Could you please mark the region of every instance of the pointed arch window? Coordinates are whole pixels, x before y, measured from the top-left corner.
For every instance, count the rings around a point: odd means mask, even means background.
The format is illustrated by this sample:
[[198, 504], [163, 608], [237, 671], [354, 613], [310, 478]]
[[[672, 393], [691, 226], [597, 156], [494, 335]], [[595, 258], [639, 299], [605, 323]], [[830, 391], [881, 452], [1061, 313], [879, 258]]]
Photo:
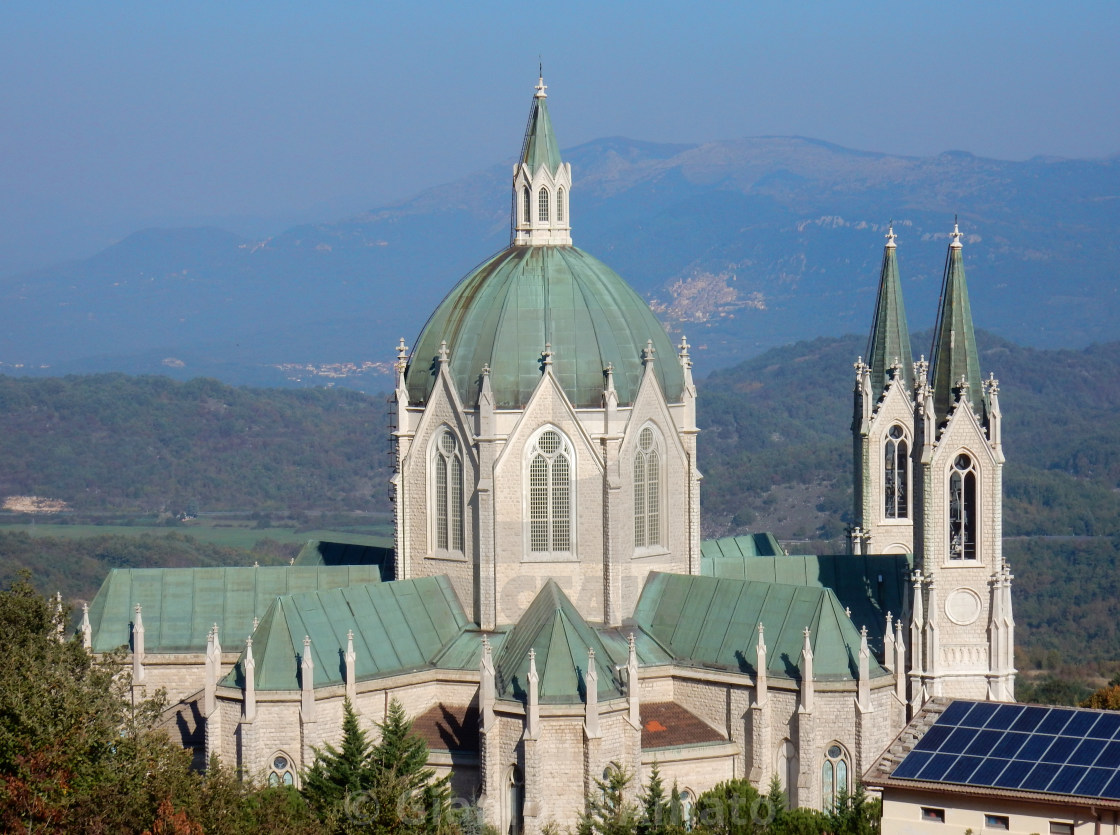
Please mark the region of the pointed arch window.
[[841, 795], [850, 792], [849, 779], [849, 765], [847, 755], [842, 746], [836, 743], [832, 743], [827, 747], [822, 767], [822, 809], [826, 812], [833, 811], [837, 802]]
[[799, 770], [799, 761], [796, 749], [787, 737], [779, 743], [775, 757], [775, 771], [781, 787], [787, 798], [787, 803], [790, 808], [796, 807], [798, 801], [797, 794], [797, 786]]
[[887, 519], [909, 519], [910, 462], [908, 436], [902, 425], [896, 424], [889, 428], [884, 446], [884, 514]]
[[295, 786], [295, 770], [290, 757], [286, 753], [278, 752], [272, 757], [268, 778], [268, 785], [272, 787], [283, 786]]
[[445, 427], [436, 437], [432, 449], [431, 466], [432, 482], [433, 532], [434, 551], [462, 553], [464, 548], [463, 469], [463, 459], [459, 443], [455, 435]]
[[977, 471], [973, 459], [967, 453], [960, 453], [955, 457], [949, 481], [949, 560], [975, 560], [977, 556], [976, 544], [977, 540], [978, 509], [977, 504]]
[[634, 503], [634, 549], [652, 548], [662, 545], [661, 521], [662, 469], [662, 459], [656, 434], [649, 425], [641, 429], [633, 461]]
[[521, 835], [524, 827], [524, 779], [521, 769], [516, 765], [511, 765], [507, 771], [505, 799], [503, 811], [506, 824], [504, 828], [507, 835]]
[[522, 221], [525, 225], [531, 223], [531, 193], [529, 187], [524, 187], [522, 191]]
[[547, 428], [528, 447], [528, 464], [529, 499], [528, 504], [530, 553], [536, 559], [569, 558], [572, 550], [572, 523], [574, 464], [573, 448], [567, 438], [554, 428]]
[[558, 187], [556, 198], [556, 216], [557, 222], [562, 223], [565, 221], [565, 210], [564, 203], [565, 191], [563, 187]]
[[547, 188], [542, 186], [538, 193], [538, 221], [543, 222], [548, 222], [550, 213], [550, 196]]

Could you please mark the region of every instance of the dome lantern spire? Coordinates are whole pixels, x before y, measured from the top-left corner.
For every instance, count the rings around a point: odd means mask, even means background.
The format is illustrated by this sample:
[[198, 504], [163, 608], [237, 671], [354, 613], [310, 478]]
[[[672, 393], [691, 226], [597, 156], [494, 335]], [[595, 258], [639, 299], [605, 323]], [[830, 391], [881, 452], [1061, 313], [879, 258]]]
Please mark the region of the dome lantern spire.
[[514, 167], [511, 221], [511, 244], [515, 246], [570, 246], [569, 194], [571, 186], [571, 165], [562, 161], [547, 106], [547, 94], [542, 71], [536, 85], [519, 161]]

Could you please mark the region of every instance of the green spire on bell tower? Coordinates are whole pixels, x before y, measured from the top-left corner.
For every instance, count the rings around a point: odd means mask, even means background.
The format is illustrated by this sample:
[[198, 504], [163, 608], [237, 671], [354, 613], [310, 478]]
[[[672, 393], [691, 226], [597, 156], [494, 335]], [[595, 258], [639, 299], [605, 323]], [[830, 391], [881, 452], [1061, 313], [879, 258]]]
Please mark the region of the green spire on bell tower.
[[[960, 397], [976, 405], [978, 416], [985, 419], [985, 395], [981, 385], [978, 357], [962, 256], [961, 234], [955, 221], [947, 258], [931, 357], [932, 363], [930, 380], [933, 390], [934, 408], [938, 421], [945, 420]], [[967, 387], [963, 392], [962, 383]]]
[[913, 392], [913, 361], [897, 263], [893, 221], [888, 230], [882, 263], [877, 299], [866, 353], [874, 395], [879, 396], [885, 388], [893, 367], [904, 382], [906, 392]]

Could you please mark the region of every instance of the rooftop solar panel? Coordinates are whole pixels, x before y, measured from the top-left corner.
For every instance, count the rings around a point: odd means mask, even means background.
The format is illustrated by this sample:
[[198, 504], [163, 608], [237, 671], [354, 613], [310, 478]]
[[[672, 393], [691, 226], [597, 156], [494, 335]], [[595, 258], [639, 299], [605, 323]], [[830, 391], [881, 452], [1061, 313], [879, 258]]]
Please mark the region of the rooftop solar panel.
[[1083, 766], [1065, 765], [1060, 768], [1056, 775], [1047, 787], [1047, 791], [1055, 793], [1070, 794], [1074, 791], [1085, 775], [1086, 770]]
[[1073, 708], [957, 701], [950, 704], [892, 773], [897, 778], [1089, 797], [1097, 796], [1120, 800], [1120, 715]]
[[975, 703], [964, 719], [959, 724], [963, 726], [971, 727], [982, 728], [995, 713], [998, 707], [997, 703], [981, 702]]
[[1087, 796], [1099, 796], [1102, 790], [1115, 773], [1112, 769], [1095, 768], [1091, 767], [1084, 770], [1084, 775], [1082, 780], [1076, 788], [1075, 794]]
[[1062, 767], [1056, 764], [1039, 762], [1030, 772], [1020, 784], [1019, 788], [1024, 790], [1041, 792], [1046, 791], [1050, 783]]
[[999, 776], [992, 781], [991, 785], [1002, 788], [1013, 789], [1017, 789], [1026, 777], [1033, 766], [1033, 763], [1018, 760], [1014, 760], [1003, 770]]
[[1050, 737], [1043, 735], [1031, 734], [1016, 756], [1016, 759], [1033, 762], [1039, 760], [1050, 746], [1055, 737]]
[[1115, 740], [1107, 743], [1102, 742], [1102, 749], [1099, 756], [1094, 765], [1105, 768], [1120, 768], [1120, 741]]
[[953, 701], [937, 720], [937, 724], [942, 725], [956, 725], [960, 724], [960, 720], [964, 718], [972, 707], [974, 703], [962, 701]]
[[1072, 711], [1068, 711], [1060, 709], [1051, 709], [1049, 713], [1038, 726], [1037, 732], [1049, 734], [1061, 734], [1071, 718]]
[[961, 727], [957, 727], [941, 745], [939, 750], [944, 753], [955, 754], [960, 754], [964, 752], [968, 746], [972, 743], [979, 731], [975, 728]]
[[1012, 723], [1011, 730], [1029, 732], [1035, 731], [1038, 725], [1049, 711], [1049, 708], [1036, 706], [1025, 706], [1020, 716]]
[[943, 781], [945, 774], [957, 759], [956, 755], [944, 754], [938, 753], [931, 756], [930, 760], [922, 770], [919, 775], [919, 779], [934, 781]]
[[956, 783], [968, 783], [970, 778], [973, 773], [983, 762], [983, 758], [975, 756], [969, 756], [965, 755], [959, 757], [955, 763], [947, 770], [944, 776], [944, 781]]
[[1000, 758], [990, 757], [985, 759], [975, 772], [971, 776], [970, 784], [977, 785], [993, 785], [995, 780], [1001, 773], [1011, 762], [1011, 760]]
[[1028, 734], [1015, 732], [1005, 732], [1000, 739], [993, 747], [991, 753], [992, 756], [1003, 758], [1010, 758], [1015, 757], [1026, 741], [1030, 738]]
[[992, 753], [994, 746], [1005, 736], [1004, 732], [991, 730], [981, 730], [975, 734], [974, 738], [964, 751], [965, 754], [977, 756], [984, 756]]
[[1073, 714], [1068, 723], [1063, 730], [1064, 735], [1079, 737], [1086, 737], [1093, 726], [1098, 720], [1100, 715], [1095, 713], [1078, 711]]
[[1089, 766], [1093, 765], [1102, 752], [1102, 741], [1093, 739], [1084, 739], [1078, 743], [1077, 747], [1072, 753], [1067, 762], [1072, 765], [1085, 766]]
[[903, 779], [916, 779], [921, 770], [933, 755], [917, 750], [913, 750], [905, 757], [903, 761], [893, 772], [893, 776]]
[[1080, 742], [1077, 738], [1064, 736], [1060, 736], [1055, 738], [1053, 742], [1042, 757], [1043, 762], [1062, 764], [1067, 762], [1071, 754]]
[[1115, 772], [1105, 787], [1101, 791], [1099, 796], [1111, 799], [1120, 799], [1120, 772]]
[[988, 721], [985, 727], [997, 730], [1008, 730], [1013, 722], [1022, 714], [1022, 706], [1015, 705], [1001, 704]]

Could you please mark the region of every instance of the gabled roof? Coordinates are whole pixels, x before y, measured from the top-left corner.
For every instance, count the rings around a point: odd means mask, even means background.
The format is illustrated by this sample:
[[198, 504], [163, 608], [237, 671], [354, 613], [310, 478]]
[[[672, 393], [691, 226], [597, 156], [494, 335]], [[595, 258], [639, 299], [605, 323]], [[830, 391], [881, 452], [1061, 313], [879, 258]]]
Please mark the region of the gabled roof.
[[865, 775], [865, 783], [878, 787], [894, 787], [932, 791], [941, 796], [950, 793], [1006, 797], [1021, 800], [1043, 800], [1081, 806], [1089, 802], [1109, 808], [1120, 808], [1120, 713], [1080, 708], [956, 700], [947, 705], [940, 699], [923, 709]]
[[499, 697], [524, 701], [528, 684], [529, 649], [535, 650], [539, 684], [538, 694], [540, 703], [574, 704], [585, 701], [585, 675], [588, 665], [588, 649], [596, 652], [597, 690], [599, 701], [621, 697], [624, 691], [614, 669], [611, 654], [599, 635], [582, 617], [554, 580], [549, 579], [509, 634], [496, 657], [497, 690]]
[[534, 97], [526, 129], [520, 161], [529, 168], [530, 176], [535, 175], [540, 166], [544, 165], [551, 175], [555, 175], [562, 162], [558, 145], [551, 123], [542, 79], [539, 83], [537, 93]]
[[872, 388], [876, 398], [884, 392], [892, 365], [897, 359], [900, 366], [899, 370], [907, 392], [913, 391], [913, 361], [897, 264], [896, 248], [892, 229], [884, 251], [877, 297], [865, 360], [870, 369]]
[[967, 400], [976, 405], [976, 413], [982, 420], [986, 417], [977, 350], [963, 263], [962, 248], [959, 241], [960, 233], [954, 230], [954, 239], [948, 250], [931, 356], [930, 382], [933, 388], [935, 414], [939, 422], [946, 419], [956, 402], [956, 390], [963, 375], [968, 384]]
[[394, 548], [391, 540], [380, 537], [364, 536], [352, 536], [329, 541], [321, 540], [309, 540], [294, 560], [294, 565], [327, 566], [350, 565], [364, 565], [377, 566], [380, 570], [382, 582], [394, 579]]
[[141, 604], [145, 632], [145, 653], [204, 652], [212, 624], [218, 623], [220, 641], [228, 646], [242, 640], [253, 631], [253, 618], [263, 617], [277, 596], [319, 589], [337, 588], [357, 583], [376, 583], [381, 580], [378, 566], [261, 566], [253, 567], [116, 569], [110, 571], [90, 606], [93, 652], [106, 652], [130, 643], [135, 604]]
[[772, 533], [753, 533], [702, 541], [701, 546], [701, 554], [702, 560], [729, 558], [736, 559], [743, 557], [774, 556], [786, 553]]
[[[771, 676], [799, 681], [804, 628], [810, 628], [815, 680], [852, 680], [858, 676], [858, 654], [862, 638], [829, 588], [654, 572], [648, 578], [632, 619], [672, 654], [677, 663], [754, 674], [756, 670], [758, 625], [763, 624], [767, 649], [767, 672]], [[874, 659], [870, 660], [870, 674], [872, 678], [888, 674]]]
[[908, 599], [907, 583], [912, 570], [912, 557], [908, 555], [812, 555], [711, 559], [706, 554], [707, 542], [702, 548], [701, 571], [703, 575], [830, 589], [844, 608], [851, 610], [850, 621], [857, 627], [867, 626], [869, 647], [873, 652], [882, 654], [886, 614], [891, 613], [897, 618], [905, 613]]
[[[464, 632], [469, 624], [446, 575], [386, 583], [354, 584], [347, 587], [276, 597], [254, 635], [255, 686], [259, 690], [295, 690], [301, 688], [299, 676], [304, 636], [310, 636], [315, 688], [345, 683], [344, 660], [349, 631], [353, 631], [357, 681], [436, 666], [434, 660]], [[243, 657], [223, 683], [232, 686], [243, 686]]]

